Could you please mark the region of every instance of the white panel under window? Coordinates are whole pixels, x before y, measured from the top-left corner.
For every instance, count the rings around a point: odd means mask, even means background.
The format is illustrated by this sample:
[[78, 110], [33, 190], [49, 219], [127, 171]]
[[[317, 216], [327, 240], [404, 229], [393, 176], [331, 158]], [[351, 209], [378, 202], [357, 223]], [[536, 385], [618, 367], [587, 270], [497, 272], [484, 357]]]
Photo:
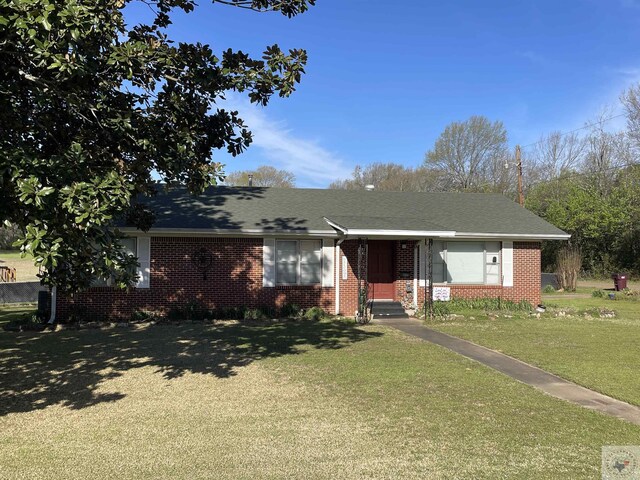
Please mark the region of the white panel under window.
[[484, 243], [480, 242], [448, 242], [447, 247], [447, 265], [448, 281], [452, 283], [480, 284], [484, 283], [485, 265], [485, 260]]
[[137, 288], [150, 288], [150, 237], [138, 237], [136, 249], [139, 266], [137, 270], [138, 278]]

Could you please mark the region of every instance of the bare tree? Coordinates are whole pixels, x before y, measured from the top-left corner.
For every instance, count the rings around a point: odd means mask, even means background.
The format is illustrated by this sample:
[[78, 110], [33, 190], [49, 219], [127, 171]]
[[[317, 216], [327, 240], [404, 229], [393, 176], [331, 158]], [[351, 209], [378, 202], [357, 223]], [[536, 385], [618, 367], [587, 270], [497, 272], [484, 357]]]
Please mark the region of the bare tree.
[[[436, 141], [433, 149], [427, 152], [424, 163], [425, 168], [437, 170], [444, 173], [446, 181], [445, 186], [446, 190], [461, 191], [468, 191], [499, 190], [503, 179], [502, 171], [498, 166], [504, 167], [505, 161], [508, 157], [507, 134], [505, 127], [500, 121], [492, 122], [482, 116], [474, 116], [463, 122], [454, 122], [448, 125]], [[500, 172], [499, 178], [494, 177]]]
[[605, 130], [604, 125], [610, 117], [610, 112], [604, 110], [595, 122], [591, 123], [591, 128], [586, 140], [586, 149], [582, 166], [582, 173], [585, 174], [585, 179], [603, 195], [608, 194], [615, 183], [615, 170], [624, 165], [630, 163], [633, 159], [632, 147], [629, 140], [630, 136], [625, 132], [612, 132]]
[[561, 132], [556, 131], [547, 135], [543, 135], [540, 139], [531, 155], [531, 160], [535, 166], [537, 171], [538, 180], [547, 181], [557, 178], [564, 174], [577, 170], [584, 158], [585, 152], [587, 148], [587, 142], [575, 132], [563, 135]]
[[364, 166], [356, 166], [350, 179], [336, 181], [330, 184], [329, 188], [334, 189], [343, 189], [358, 190], [363, 189], [368, 185], [374, 185], [376, 190], [391, 191], [434, 191], [439, 190], [440, 177], [438, 172], [425, 169], [421, 167], [415, 168], [407, 167], [394, 163], [374, 163]]
[[625, 108], [627, 120], [627, 132], [630, 140], [637, 153], [640, 153], [640, 83], [622, 93], [621, 100]]
[[249, 183], [249, 175], [253, 175], [253, 186], [264, 187], [276, 187], [291, 188], [295, 186], [295, 176], [292, 172], [277, 169], [271, 166], [261, 166], [251, 172], [250, 170], [233, 172], [226, 176], [225, 180], [225, 184], [231, 186], [247, 186]]

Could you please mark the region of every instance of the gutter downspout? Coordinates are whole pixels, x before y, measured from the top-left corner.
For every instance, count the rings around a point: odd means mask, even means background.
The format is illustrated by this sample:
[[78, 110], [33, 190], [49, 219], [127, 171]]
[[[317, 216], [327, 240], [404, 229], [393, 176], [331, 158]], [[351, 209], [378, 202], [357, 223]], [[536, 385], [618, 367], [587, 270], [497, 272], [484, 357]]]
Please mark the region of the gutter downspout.
[[57, 291], [57, 287], [53, 285], [51, 292], [51, 311], [50, 318], [48, 322], [48, 325], [52, 325], [55, 323], [56, 315], [56, 309]]

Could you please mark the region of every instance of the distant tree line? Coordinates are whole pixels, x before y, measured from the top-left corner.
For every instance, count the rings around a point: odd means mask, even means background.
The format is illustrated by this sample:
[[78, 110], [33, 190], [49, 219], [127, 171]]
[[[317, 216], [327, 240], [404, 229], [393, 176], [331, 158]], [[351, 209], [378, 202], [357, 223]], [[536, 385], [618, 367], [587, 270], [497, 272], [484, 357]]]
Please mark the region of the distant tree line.
[[[621, 100], [626, 117], [626, 128], [613, 132], [605, 127], [614, 115], [607, 111], [578, 131], [569, 133], [551, 132], [523, 150], [524, 188], [527, 208], [572, 235], [569, 245], [582, 253], [583, 272], [601, 277], [616, 271], [640, 274], [640, 84], [623, 93]], [[408, 167], [395, 163], [374, 163], [364, 166], [356, 166], [350, 179], [334, 181], [329, 188], [348, 189], [361, 189], [372, 183], [377, 190], [482, 192], [503, 194], [517, 199], [517, 181], [513, 148], [509, 148], [507, 131], [502, 122], [489, 120], [481, 116], [474, 116], [465, 121], [452, 123], [445, 128], [418, 167]], [[545, 242], [543, 246], [543, 268], [548, 271], [553, 270], [558, 249], [566, 246], [565, 242]]]

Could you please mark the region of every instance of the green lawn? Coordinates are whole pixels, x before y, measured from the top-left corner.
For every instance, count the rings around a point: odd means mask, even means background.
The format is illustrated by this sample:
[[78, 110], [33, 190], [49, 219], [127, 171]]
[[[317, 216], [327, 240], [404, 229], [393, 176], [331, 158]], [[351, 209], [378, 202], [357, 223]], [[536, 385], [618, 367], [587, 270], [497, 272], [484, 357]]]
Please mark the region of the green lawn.
[[18, 319], [19, 318], [26, 314], [30, 314], [35, 313], [37, 308], [36, 304], [8, 304], [4, 305], [0, 305], [0, 328], [5, 324], [12, 320]]
[[12, 268], [16, 268], [16, 277], [17, 281], [37, 281], [38, 279], [37, 275], [40, 270], [34, 264], [33, 259], [29, 254], [22, 259], [20, 252], [16, 250], [0, 250], [0, 266], [4, 266]]
[[328, 321], [254, 325], [229, 322], [215, 325], [189, 324], [31, 334], [0, 333], [0, 461], [3, 479], [32, 478], [149, 478], [203, 479], [360, 478], [498, 479], [507, 478], [566, 479], [599, 478], [601, 445], [638, 444], [640, 427], [557, 400], [453, 353], [382, 326], [358, 327], [348, 322]]
[[[430, 326], [446, 333], [461, 337], [510, 355], [554, 373], [562, 377], [627, 402], [640, 405], [640, 308], [640, 301], [619, 300], [613, 301], [603, 298], [580, 298], [566, 293], [565, 295], [543, 295], [543, 303], [552, 306], [551, 311], [537, 318], [524, 314], [514, 314], [513, 318], [504, 318], [503, 313], [497, 318], [491, 318], [482, 312], [465, 312], [465, 318], [456, 318], [452, 320], [438, 319]], [[616, 318], [604, 318], [591, 314], [591, 318], [584, 316], [584, 310], [606, 308], [616, 312]], [[558, 316], [558, 309], [568, 311], [570, 315]]]

